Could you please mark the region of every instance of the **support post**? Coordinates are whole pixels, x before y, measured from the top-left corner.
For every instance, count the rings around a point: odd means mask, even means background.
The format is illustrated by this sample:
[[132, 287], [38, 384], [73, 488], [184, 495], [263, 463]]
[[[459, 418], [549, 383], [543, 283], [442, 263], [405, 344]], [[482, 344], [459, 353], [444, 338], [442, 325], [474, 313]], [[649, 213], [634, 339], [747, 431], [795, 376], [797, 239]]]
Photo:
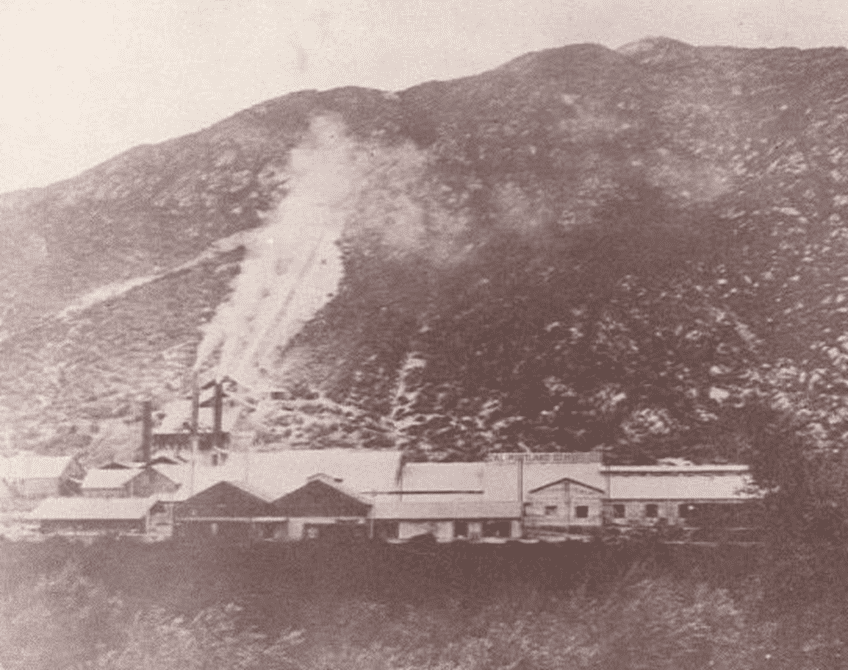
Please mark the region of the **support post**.
[[199, 434], [198, 432], [199, 412], [199, 399], [200, 393], [197, 374], [192, 375], [191, 404], [190, 433], [191, 455], [191, 469], [189, 493], [190, 496], [194, 496], [196, 463], [197, 462]]
[[524, 511], [524, 454], [519, 454], [518, 471], [518, 490], [519, 512], [519, 519], [520, 531], [522, 538], [524, 535], [525, 516]]

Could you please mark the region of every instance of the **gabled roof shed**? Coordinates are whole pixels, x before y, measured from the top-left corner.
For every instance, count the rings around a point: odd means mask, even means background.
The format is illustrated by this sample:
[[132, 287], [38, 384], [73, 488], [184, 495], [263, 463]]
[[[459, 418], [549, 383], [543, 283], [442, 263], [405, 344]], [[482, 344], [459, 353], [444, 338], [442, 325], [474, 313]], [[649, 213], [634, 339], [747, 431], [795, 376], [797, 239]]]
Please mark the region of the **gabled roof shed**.
[[270, 517], [279, 516], [270, 500], [264, 493], [240, 482], [222, 481], [207, 488], [182, 502], [175, 504], [175, 515], [177, 519], [192, 518], [220, 519], [225, 518], [247, 518]]
[[279, 515], [290, 517], [314, 517], [327, 518], [350, 517], [366, 517], [371, 509], [371, 501], [346, 487], [336, 479], [324, 474], [318, 474], [310, 478], [303, 486], [279, 498], [273, 503]]

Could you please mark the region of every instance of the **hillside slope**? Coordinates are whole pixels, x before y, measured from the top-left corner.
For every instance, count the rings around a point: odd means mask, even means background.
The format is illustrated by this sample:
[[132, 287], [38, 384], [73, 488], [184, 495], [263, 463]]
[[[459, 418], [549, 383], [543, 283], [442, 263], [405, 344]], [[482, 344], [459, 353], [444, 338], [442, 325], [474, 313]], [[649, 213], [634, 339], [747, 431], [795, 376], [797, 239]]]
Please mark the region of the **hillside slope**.
[[[256, 106], [201, 132], [154, 146], [138, 147], [69, 181], [0, 197], [0, 403], [18, 435], [36, 445], [64, 426], [114, 418], [130, 422], [140, 393], [163, 399], [182, 392], [206, 325], [230, 296], [245, 251], [237, 245], [210, 246], [235, 234], [261, 235], [289, 194], [291, 151], [308, 140], [310, 124], [319, 116], [342, 125], [358, 152], [361, 187], [345, 211], [344, 278], [323, 309], [264, 369], [267, 384], [291, 390], [292, 403], [265, 409], [255, 421], [266, 439], [330, 444], [397, 444], [434, 458], [471, 458], [494, 449], [587, 449], [603, 445], [629, 460], [674, 453], [715, 458], [737, 457], [739, 412], [761, 396], [802, 413], [822, 445], [845, 433], [847, 267], [848, 149], [848, 51], [838, 50], [700, 48], [653, 38], [614, 51], [594, 45], [575, 45], [526, 55], [492, 71], [456, 81], [426, 83], [397, 94], [353, 88], [288, 95]], [[302, 399], [312, 398], [321, 421], [303, 420]], [[78, 301], [98, 289], [103, 300]]]

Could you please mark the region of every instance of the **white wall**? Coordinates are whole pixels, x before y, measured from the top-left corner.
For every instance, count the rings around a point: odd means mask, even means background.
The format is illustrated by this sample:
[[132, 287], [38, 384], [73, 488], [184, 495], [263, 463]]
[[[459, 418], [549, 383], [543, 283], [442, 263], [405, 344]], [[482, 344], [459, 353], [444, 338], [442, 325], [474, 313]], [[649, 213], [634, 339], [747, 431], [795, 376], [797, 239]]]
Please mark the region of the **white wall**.
[[[566, 481], [529, 494], [526, 499], [525, 510], [525, 523], [529, 526], [540, 525], [559, 526], [564, 528], [569, 526], [592, 527], [600, 526], [603, 519], [602, 513], [603, 503], [601, 493]], [[588, 516], [584, 518], [577, 518], [577, 506], [584, 506], [588, 508]], [[546, 514], [545, 510], [550, 507], [556, 507], [556, 512], [552, 514]]]

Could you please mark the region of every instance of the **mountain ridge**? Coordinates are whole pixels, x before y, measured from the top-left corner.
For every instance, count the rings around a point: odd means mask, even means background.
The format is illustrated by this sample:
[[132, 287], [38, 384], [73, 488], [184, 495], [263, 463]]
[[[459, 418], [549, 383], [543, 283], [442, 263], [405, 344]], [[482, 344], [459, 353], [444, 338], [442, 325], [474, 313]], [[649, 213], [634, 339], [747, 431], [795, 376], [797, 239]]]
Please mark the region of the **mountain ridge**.
[[[71, 428], [112, 420], [134, 426], [133, 404], [143, 393], [162, 398], [183, 392], [191, 355], [165, 360], [163, 351], [198, 346], [201, 327], [227, 298], [244, 251], [208, 252], [218, 239], [259, 231], [289, 192], [289, 156], [308, 136], [310, 120], [321, 116], [340, 120], [352, 140], [373, 152], [368, 193], [350, 214], [351, 231], [342, 240], [345, 275], [336, 295], [281, 354], [273, 383], [360, 410], [296, 439], [345, 444], [370, 436], [434, 458], [466, 458], [522, 444], [532, 449], [610, 448], [626, 459], [673, 454], [707, 443], [713, 457], [732, 458], [743, 438], [726, 436], [729, 417], [755, 398], [772, 398], [817, 418], [822, 445], [846, 432], [840, 389], [846, 386], [843, 319], [844, 218], [848, 195], [844, 132], [848, 114], [848, 60], [845, 49], [775, 50], [703, 47], [650, 38], [615, 50], [595, 45], [576, 45], [526, 54], [488, 72], [452, 81], [424, 83], [396, 93], [355, 87], [294, 93], [256, 105], [191, 135], [133, 149], [75, 177], [47, 187], [0, 195], [0, 294], [5, 308], [0, 313], [0, 403], [22, 440], [36, 446]], [[164, 277], [77, 312], [64, 324], [53, 317], [90, 290], [159, 273]], [[270, 440], [297, 435], [297, 418], [268, 410], [258, 430]], [[174, 277], [167, 273], [207, 251], [208, 259]]]

